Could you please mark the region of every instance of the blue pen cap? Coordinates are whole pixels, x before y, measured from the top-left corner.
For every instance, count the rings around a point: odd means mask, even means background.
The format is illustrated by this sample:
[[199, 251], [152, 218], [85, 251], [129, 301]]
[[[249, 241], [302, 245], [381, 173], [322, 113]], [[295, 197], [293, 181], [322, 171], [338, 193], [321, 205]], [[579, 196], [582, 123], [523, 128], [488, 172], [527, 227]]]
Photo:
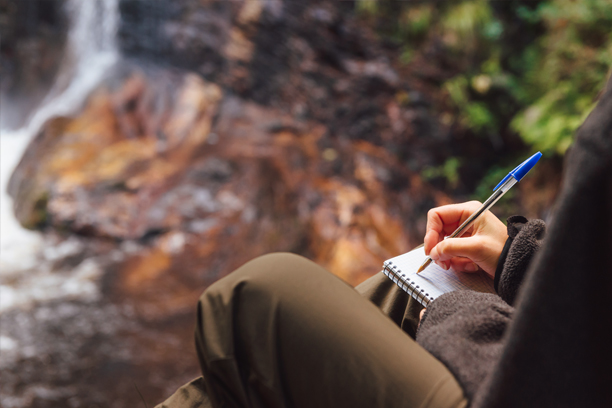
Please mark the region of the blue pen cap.
[[493, 190], [494, 191], [496, 190], [507, 181], [509, 177], [513, 177], [519, 182], [533, 167], [539, 160], [542, 156], [541, 152], [537, 152], [514, 169], [507, 175], [498, 184]]
[[511, 172], [512, 176], [517, 180], [517, 182], [521, 180], [532, 168], [539, 160], [542, 156], [541, 152], [537, 152], [525, 161]]

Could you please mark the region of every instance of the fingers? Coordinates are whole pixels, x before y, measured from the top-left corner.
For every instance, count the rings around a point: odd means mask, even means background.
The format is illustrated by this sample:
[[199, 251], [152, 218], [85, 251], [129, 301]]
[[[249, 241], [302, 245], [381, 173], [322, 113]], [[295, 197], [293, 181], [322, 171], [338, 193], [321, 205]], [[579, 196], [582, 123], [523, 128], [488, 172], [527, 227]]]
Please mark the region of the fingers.
[[469, 273], [478, 271], [479, 269], [478, 265], [471, 260], [472, 259], [466, 258], [457, 257], [445, 262], [449, 262], [452, 268], [456, 271], [461, 272], [465, 272]]
[[474, 201], [465, 203], [442, 206], [428, 211], [427, 229], [424, 241], [425, 253], [431, 257], [438, 265], [447, 270], [452, 267], [455, 271], [468, 272], [474, 272], [481, 269], [491, 276], [494, 276], [500, 254], [507, 239], [507, 228], [495, 215], [487, 211], [475, 221], [461, 238], [443, 239], [454, 232], [465, 220], [481, 207], [481, 203]]
[[435, 261], [436, 264], [445, 270], [448, 270], [452, 267], [455, 271], [460, 272], [469, 272], [467, 273], [475, 272], [479, 270], [479, 266], [470, 259], [461, 257], [456, 257], [448, 260], [442, 261], [441, 260]]
[[429, 230], [429, 221], [428, 224], [428, 230], [425, 236], [424, 241], [424, 245], [425, 255], [429, 255], [432, 248], [436, 246], [441, 240], [440, 233], [438, 231], [434, 230]]
[[477, 201], [472, 201], [464, 203], [448, 205], [435, 208], [429, 211], [427, 217], [427, 226], [424, 241], [424, 249], [426, 254], [429, 255], [431, 250], [446, 236], [452, 234], [456, 229], [462, 223], [475, 211], [482, 205]]
[[423, 308], [419, 314], [419, 320], [417, 324], [417, 328], [419, 327], [425, 313], [427, 309], [425, 308]]
[[493, 237], [484, 235], [478, 235], [465, 238], [452, 238], [444, 240], [436, 245], [430, 252], [430, 257], [439, 265], [447, 270], [449, 265], [458, 271], [474, 272], [480, 268], [493, 277], [495, 272], [501, 251], [503, 247], [503, 243]]
[[471, 259], [473, 261], [478, 261], [482, 256], [484, 245], [482, 237], [474, 236], [475, 237], [461, 238], [450, 238], [439, 243], [430, 251], [430, 257], [435, 261], [445, 261], [450, 260], [455, 257], [463, 257]]

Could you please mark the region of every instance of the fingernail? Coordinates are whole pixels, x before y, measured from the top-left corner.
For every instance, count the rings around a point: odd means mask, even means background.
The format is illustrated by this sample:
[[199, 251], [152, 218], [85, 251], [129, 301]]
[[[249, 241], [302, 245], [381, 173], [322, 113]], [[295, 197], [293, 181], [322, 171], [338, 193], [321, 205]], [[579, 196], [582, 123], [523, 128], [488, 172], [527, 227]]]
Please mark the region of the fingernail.
[[471, 264], [466, 265], [465, 270], [469, 272], [476, 272], [478, 270], [478, 266], [474, 263], [469, 263]]
[[449, 268], [446, 262], [442, 262], [442, 267], [444, 270], [448, 270]]
[[438, 253], [432, 249], [430, 252], [429, 257], [432, 258], [433, 261], [437, 263], [439, 261], [437, 261], [439, 257], [438, 258]]

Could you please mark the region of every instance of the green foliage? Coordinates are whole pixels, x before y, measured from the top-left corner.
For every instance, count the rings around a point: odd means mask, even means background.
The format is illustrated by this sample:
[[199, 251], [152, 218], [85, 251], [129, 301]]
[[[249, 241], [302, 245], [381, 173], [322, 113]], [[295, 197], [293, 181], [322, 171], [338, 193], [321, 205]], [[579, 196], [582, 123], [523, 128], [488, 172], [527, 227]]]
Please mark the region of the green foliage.
[[408, 9], [400, 16], [400, 29], [404, 34], [417, 37], [426, 34], [432, 22], [434, 11], [432, 4], [425, 4], [423, 5], [418, 5]]
[[538, 150], [557, 153], [563, 155], [572, 142], [574, 133], [594, 106], [593, 98], [578, 94], [570, 82], [564, 81], [559, 83], [557, 88], [549, 91], [542, 97], [516, 116], [511, 123], [512, 128], [518, 132], [526, 141]]
[[455, 105], [461, 106], [467, 103], [469, 98], [468, 91], [468, 82], [465, 76], [458, 75], [444, 83], [443, 86], [446, 90], [450, 96]]
[[385, 17], [383, 30], [386, 36], [401, 45], [401, 60], [405, 63], [414, 62], [421, 45], [436, 43], [445, 46], [445, 55], [456, 67], [456, 75], [440, 84], [447, 93], [453, 113], [461, 125], [478, 135], [504, 134], [508, 137], [520, 137], [530, 148], [562, 155], [572, 143], [575, 131], [594, 106], [598, 92], [603, 88], [612, 64], [612, 0], [555, 0], [496, 2], [484, 0], [465, 0], [402, 2], [387, 0], [359, 0], [356, 5], [362, 12]]
[[356, 8], [359, 13], [366, 15], [376, 15], [378, 11], [378, 7], [379, 3], [377, 0], [358, 0], [356, 3]]
[[485, 103], [481, 102], [469, 102], [464, 108], [464, 122], [466, 126], [472, 128], [475, 132], [490, 131], [496, 131], [497, 128], [494, 115], [490, 112]]
[[[459, 115], [460, 121], [465, 127], [470, 128], [477, 132], [490, 132], [497, 131], [496, 118], [483, 102], [471, 100], [469, 93], [469, 81], [465, 76], [459, 75], [444, 83], [443, 85], [453, 102], [458, 107], [462, 107]], [[489, 76], [481, 75], [472, 79], [472, 88], [479, 90], [484, 90], [490, 87], [491, 80]], [[479, 82], [485, 82], [481, 85], [478, 85]]]
[[608, 71], [612, 62], [612, 3], [608, 0], [587, 0], [579, 2], [567, 0], [555, 0], [541, 3], [533, 13], [523, 13], [523, 18], [533, 21], [539, 21], [545, 26], [546, 32], [524, 56], [527, 69], [524, 76], [523, 91], [526, 107], [512, 119], [511, 126], [527, 142], [539, 150], [563, 154], [572, 143], [575, 131], [595, 105], [595, 97], [604, 85]]
[[456, 188], [459, 181], [459, 175], [458, 171], [461, 164], [461, 159], [453, 157], [446, 160], [444, 164], [440, 166], [430, 167], [425, 168], [422, 172], [421, 175], [424, 179], [429, 180], [436, 178], [444, 178], [449, 184], [452, 188]]
[[441, 25], [447, 37], [447, 44], [453, 46], [470, 48], [478, 44], [479, 37], [486, 37], [485, 32], [489, 35], [498, 36], [502, 32], [498, 22], [493, 19], [491, 10], [486, 0], [472, 0], [458, 3], [445, 12], [441, 20]]

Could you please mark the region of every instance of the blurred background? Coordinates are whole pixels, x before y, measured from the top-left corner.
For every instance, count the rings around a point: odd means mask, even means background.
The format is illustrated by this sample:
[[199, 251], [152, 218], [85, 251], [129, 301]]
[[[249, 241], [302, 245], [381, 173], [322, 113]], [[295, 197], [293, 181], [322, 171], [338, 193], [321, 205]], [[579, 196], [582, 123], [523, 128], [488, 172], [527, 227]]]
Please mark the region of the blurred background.
[[538, 149], [545, 157], [493, 210], [502, 219], [513, 214], [549, 219], [561, 180], [563, 159], [578, 126], [592, 109], [612, 66], [612, 3], [608, 0], [481, 1], [193, 0], [0, 0], [1, 102], [0, 400], [3, 407], [152, 407], [199, 373], [192, 337], [197, 298], [208, 285], [254, 257], [271, 251], [290, 251], [309, 257], [353, 286], [380, 270], [383, 261], [421, 244], [430, 207], [473, 199], [484, 200], [504, 174]]

